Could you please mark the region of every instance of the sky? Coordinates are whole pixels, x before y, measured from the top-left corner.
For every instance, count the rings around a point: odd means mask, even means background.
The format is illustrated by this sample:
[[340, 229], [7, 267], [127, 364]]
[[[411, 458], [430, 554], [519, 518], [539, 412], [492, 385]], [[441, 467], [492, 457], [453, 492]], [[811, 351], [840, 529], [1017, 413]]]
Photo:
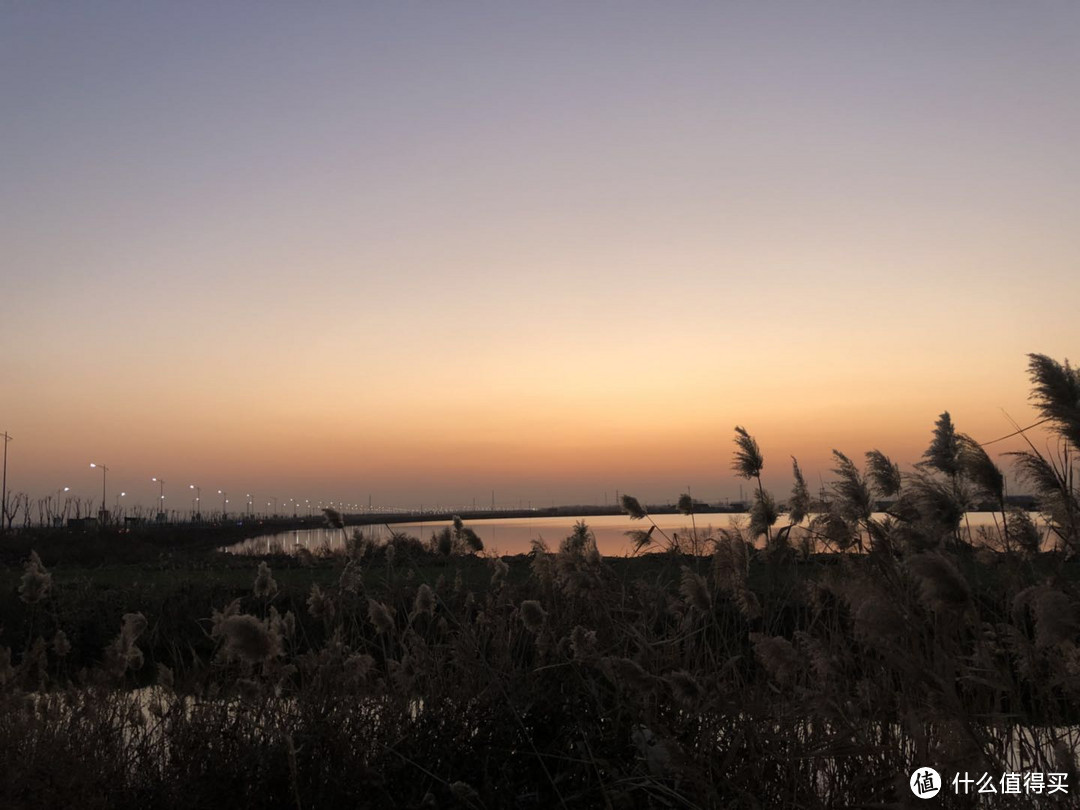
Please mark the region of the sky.
[[855, 458], [876, 447], [906, 466], [920, 458], [938, 414], [949, 409], [959, 429], [984, 442], [1036, 419], [1028, 401], [1027, 352], [1077, 359], [1080, 237], [1080, 4], [1061, 2], [170, 3], [162, 2], [39, 3], [0, 2], [0, 432], [9, 432], [8, 487], [38, 497], [62, 488], [100, 499], [101, 475], [89, 462], [108, 465], [107, 494], [152, 504], [162, 477], [171, 508], [190, 506], [189, 485], [267, 499], [395, 505], [490, 503], [597, 503], [619, 491], [662, 502], [688, 489], [706, 501], [739, 496], [730, 468], [734, 425], [745, 425], [763, 447], [766, 485], [783, 494], [794, 454], [812, 481], [828, 480], [833, 447]]

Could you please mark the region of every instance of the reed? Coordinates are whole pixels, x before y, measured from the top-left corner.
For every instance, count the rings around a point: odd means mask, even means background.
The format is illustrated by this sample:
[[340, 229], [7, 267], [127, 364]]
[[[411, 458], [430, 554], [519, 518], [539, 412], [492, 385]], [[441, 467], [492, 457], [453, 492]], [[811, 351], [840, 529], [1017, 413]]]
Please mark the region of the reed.
[[[664, 552], [626, 559], [602, 558], [584, 522], [552, 550], [541, 541], [520, 558], [483, 557], [461, 522], [426, 542], [398, 534], [383, 546], [354, 535], [343, 556], [263, 559], [236, 584], [207, 582], [216, 561], [167, 592], [126, 579], [110, 591], [88, 588], [28, 552], [9, 580], [0, 671], [0, 807], [163, 807], [775, 807], [908, 806], [911, 768], [930, 763], [950, 779], [954, 772], [1054, 771], [1075, 774], [1080, 732], [1080, 604], [1072, 523], [1077, 492], [1066, 466], [1076, 449], [1069, 399], [1077, 391], [1071, 368], [1033, 359], [1034, 390], [1066, 455], [1016, 457], [1051, 505], [1057, 548], [1040, 550], [1030, 518], [1007, 512], [1010, 541], [1001, 550], [977, 553], [956, 541], [965, 492], [1001, 493], [992, 459], [942, 415], [922, 467], [906, 474], [877, 450], [867, 456], [865, 471], [839, 451], [823, 503], [812, 503], [797, 462], [788, 525], [773, 533], [779, 509], [760, 481], [765, 460], [749, 432], [736, 429], [736, 470], [757, 482], [758, 517], [699, 537], [709, 553], [672, 542]], [[816, 543], [850, 553], [806, 553], [795, 563], [785, 544], [796, 526]], [[876, 498], [896, 499], [887, 521], [871, 518]], [[628, 495], [623, 507], [645, 521], [646, 508]], [[1035, 807], [1039, 802], [1021, 794], [1009, 807]]]

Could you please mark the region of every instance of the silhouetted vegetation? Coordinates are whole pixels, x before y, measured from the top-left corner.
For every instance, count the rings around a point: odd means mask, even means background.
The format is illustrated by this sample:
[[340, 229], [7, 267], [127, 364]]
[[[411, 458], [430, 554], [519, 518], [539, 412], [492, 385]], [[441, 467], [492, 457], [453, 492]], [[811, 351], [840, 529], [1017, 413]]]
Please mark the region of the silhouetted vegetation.
[[[835, 450], [832, 483], [812, 499], [796, 460], [787, 517], [760, 478], [766, 460], [749, 431], [736, 427], [735, 471], [756, 484], [751, 519], [710, 534], [667, 537], [653, 528], [633, 533], [638, 549], [660, 546], [662, 553], [619, 559], [601, 557], [588, 525], [581, 521], [555, 550], [536, 540], [530, 555], [506, 559], [481, 556], [482, 544], [462, 520], [424, 540], [399, 534], [382, 544], [354, 531], [342, 555], [146, 563], [88, 574], [54, 567], [29, 551], [4, 582], [4, 647], [0, 649], [0, 805], [73, 807], [832, 807], [905, 805], [912, 767], [932, 764], [949, 780], [954, 772], [1065, 772], [1075, 792], [1080, 722], [1080, 595], [1076, 587], [1079, 503], [1072, 464], [1080, 442], [1080, 382], [1070, 366], [1032, 355], [1033, 399], [1058, 441], [1055, 456], [1032, 447], [1014, 458], [1044, 503], [1050, 548], [1028, 514], [1007, 510], [1003, 478], [985, 450], [956, 430], [946, 413], [935, 426], [923, 465], [906, 474], [878, 450], [867, 454], [865, 467]], [[964, 512], [975, 498], [992, 498], [1002, 509], [998, 532], [961, 532]], [[630, 495], [621, 500], [630, 517], [648, 522], [648, 510]], [[1008, 806], [1023, 807], [1054, 799], [1019, 795]], [[695, 503], [687, 496], [678, 506], [691, 518]]]

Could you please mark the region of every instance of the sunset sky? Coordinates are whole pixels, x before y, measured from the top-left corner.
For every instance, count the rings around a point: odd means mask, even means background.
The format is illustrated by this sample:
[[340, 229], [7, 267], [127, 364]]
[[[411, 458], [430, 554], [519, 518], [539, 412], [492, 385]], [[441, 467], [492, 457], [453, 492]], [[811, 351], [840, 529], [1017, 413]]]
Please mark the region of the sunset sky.
[[109, 465], [109, 501], [119, 489], [150, 505], [162, 477], [171, 508], [187, 508], [191, 482], [239, 503], [244, 495], [402, 505], [484, 503], [595, 503], [619, 490], [660, 502], [687, 489], [707, 501], [739, 495], [730, 468], [733, 426], [744, 424], [763, 446], [766, 484], [785, 495], [795, 454], [816, 486], [834, 446], [854, 457], [876, 447], [907, 465], [922, 455], [937, 415], [948, 408], [960, 429], [986, 441], [1035, 420], [1027, 399], [1026, 352], [1076, 360], [1080, 354], [1080, 2], [1002, 2], [66, 3], [7, 2], [0, 8], [0, 432], [10, 432], [8, 487], [40, 497], [63, 487], [100, 499], [101, 476], [88, 462]]

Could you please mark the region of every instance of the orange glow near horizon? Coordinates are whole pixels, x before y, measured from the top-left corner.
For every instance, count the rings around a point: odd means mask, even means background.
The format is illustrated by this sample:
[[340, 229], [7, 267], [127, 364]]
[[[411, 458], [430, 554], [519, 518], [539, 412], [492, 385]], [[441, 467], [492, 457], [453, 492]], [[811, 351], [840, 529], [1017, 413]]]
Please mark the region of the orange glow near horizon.
[[[576, 384], [562, 368], [558, 382], [539, 370], [530, 381], [517, 374], [463, 382], [455, 388], [401, 381], [377, 397], [359, 380], [354, 388], [340, 380], [298, 391], [278, 390], [264, 381], [218, 380], [222, 390], [209, 407], [189, 391], [171, 404], [151, 390], [116, 391], [112, 381], [81, 380], [79, 399], [21, 415], [25, 424], [12, 449], [13, 471], [27, 468], [19, 450], [33, 445], [33, 465], [58, 482], [93, 492], [97, 481], [81, 469], [85, 458], [104, 458], [117, 482], [163, 477], [167, 482], [200, 482], [209, 488], [360, 502], [370, 494], [380, 502], [487, 502], [492, 488], [509, 500], [596, 502], [620, 488], [657, 501], [670, 500], [688, 485], [707, 500], [736, 496], [739, 486], [730, 471], [733, 425], [742, 423], [758, 438], [766, 457], [765, 480], [781, 494], [790, 485], [790, 456], [796, 455], [810, 480], [828, 479], [833, 447], [855, 458], [878, 448], [906, 466], [921, 458], [938, 412], [949, 408], [959, 428], [985, 441], [1012, 432], [1000, 406], [1021, 424], [1033, 421], [1019, 368], [1011, 375], [1017, 385], [971, 390], [967, 376], [905, 391], [905, 378], [896, 374], [890, 386], [871, 370], [859, 381], [820, 377], [792, 383], [771, 373], [752, 386], [730, 371], [714, 379], [673, 370], [627, 374], [620, 365], [603, 372], [590, 369]], [[38, 487], [44, 493], [56, 487], [38, 471]], [[994, 446], [995, 453], [1020, 447], [1015, 439]]]

